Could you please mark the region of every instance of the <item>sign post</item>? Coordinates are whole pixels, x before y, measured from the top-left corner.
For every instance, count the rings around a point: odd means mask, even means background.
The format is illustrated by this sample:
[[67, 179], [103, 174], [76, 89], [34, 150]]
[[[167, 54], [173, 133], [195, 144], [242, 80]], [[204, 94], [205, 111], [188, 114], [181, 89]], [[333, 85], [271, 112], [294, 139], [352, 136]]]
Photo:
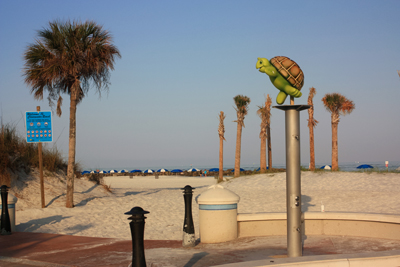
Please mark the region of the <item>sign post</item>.
[[52, 142], [52, 135], [53, 137], [51, 118], [51, 111], [46, 111], [40, 112], [40, 106], [37, 106], [37, 112], [26, 112], [26, 134], [27, 139], [26, 139], [28, 143], [38, 143], [39, 163], [40, 180], [41, 194], [41, 202], [42, 208], [45, 208], [44, 182], [43, 173], [42, 143], [43, 142]]

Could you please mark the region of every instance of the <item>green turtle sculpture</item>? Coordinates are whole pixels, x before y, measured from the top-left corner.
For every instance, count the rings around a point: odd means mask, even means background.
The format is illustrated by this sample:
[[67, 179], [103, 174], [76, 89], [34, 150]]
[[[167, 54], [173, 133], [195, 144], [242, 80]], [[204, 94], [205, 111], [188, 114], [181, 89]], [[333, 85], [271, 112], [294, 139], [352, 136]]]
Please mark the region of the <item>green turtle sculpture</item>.
[[288, 96], [289, 95], [297, 98], [302, 96], [302, 93], [300, 91], [304, 83], [304, 75], [302, 71], [296, 62], [287, 57], [282, 56], [278, 56], [271, 59], [270, 61], [265, 58], [258, 58], [257, 62], [256, 67], [261, 72], [265, 73], [269, 76], [272, 83], [280, 91], [276, 99], [277, 104], [282, 105]]

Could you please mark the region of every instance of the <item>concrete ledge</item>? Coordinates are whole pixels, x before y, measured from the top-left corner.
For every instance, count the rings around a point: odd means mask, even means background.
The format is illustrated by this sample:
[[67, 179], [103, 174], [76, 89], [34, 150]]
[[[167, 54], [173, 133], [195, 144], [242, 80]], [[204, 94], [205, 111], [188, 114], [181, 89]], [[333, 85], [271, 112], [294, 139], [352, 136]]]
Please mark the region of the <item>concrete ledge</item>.
[[275, 266], [291, 266], [332, 267], [389, 267], [400, 266], [400, 250], [394, 250], [392, 251], [387, 251], [371, 253], [348, 254], [316, 256], [307, 256], [291, 258], [271, 259], [252, 261], [242, 262], [230, 264], [219, 265], [219, 267], [252, 267]]
[[[400, 240], [400, 216], [396, 215], [382, 214], [354, 213], [318, 212], [304, 212], [304, 225], [303, 234], [308, 235], [351, 236], [378, 238]], [[286, 235], [287, 231], [286, 220], [286, 213], [257, 213], [255, 214], [238, 214], [237, 218], [238, 222], [238, 237], [261, 236]]]

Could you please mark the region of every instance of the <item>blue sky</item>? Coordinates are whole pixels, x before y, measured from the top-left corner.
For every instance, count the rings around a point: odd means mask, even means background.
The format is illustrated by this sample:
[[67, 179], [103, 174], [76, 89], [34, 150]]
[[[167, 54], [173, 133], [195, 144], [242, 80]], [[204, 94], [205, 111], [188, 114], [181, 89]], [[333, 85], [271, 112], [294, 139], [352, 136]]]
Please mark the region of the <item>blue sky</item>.
[[[296, 104], [306, 104], [310, 87], [315, 87], [318, 94], [314, 97], [315, 117], [319, 122], [315, 130], [316, 162], [322, 164], [331, 162], [331, 132], [330, 113], [323, 107], [321, 99], [327, 93], [337, 92], [354, 101], [356, 108], [350, 115], [342, 116], [339, 125], [339, 162], [369, 162], [400, 161], [400, 104], [400, 78], [396, 72], [400, 68], [399, 1], [149, 1], [0, 1], [0, 101], [3, 123], [12, 123], [23, 135], [25, 130], [23, 115], [26, 111], [34, 111], [39, 104], [42, 110], [50, 110], [46, 98], [42, 101], [35, 101], [23, 79], [23, 54], [29, 44], [34, 42], [36, 32], [55, 20], [93, 20], [110, 31], [122, 57], [115, 62], [115, 69], [111, 74], [109, 91], [99, 96], [93, 89], [77, 108], [77, 160], [86, 168], [153, 167], [184, 166], [217, 166], [219, 145], [218, 130], [218, 113], [223, 110], [226, 115], [225, 123], [224, 166], [233, 166], [236, 140], [236, 115], [232, 98], [239, 93], [251, 98], [250, 109], [245, 121], [242, 138], [242, 165], [259, 166], [260, 145], [260, 120], [256, 113], [257, 107], [264, 103], [266, 94], [270, 94], [274, 106], [278, 92], [269, 81], [268, 76], [255, 69], [257, 57], [271, 58], [280, 55], [289, 57], [297, 62], [305, 74], [305, 83], [302, 90], [304, 96], [295, 100]], [[272, 109], [271, 131], [273, 164], [285, 164], [284, 111]], [[69, 97], [65, 94], [62, 117], [53, 116], [55, 142], [48, 146], [56, 145], [66, 158], [68, 150]], [[301, 135], [301, 162], [307, 166], [309, 160], [309, 137], [307, 125], [308, 112], [304, 111], [300, 115]]]

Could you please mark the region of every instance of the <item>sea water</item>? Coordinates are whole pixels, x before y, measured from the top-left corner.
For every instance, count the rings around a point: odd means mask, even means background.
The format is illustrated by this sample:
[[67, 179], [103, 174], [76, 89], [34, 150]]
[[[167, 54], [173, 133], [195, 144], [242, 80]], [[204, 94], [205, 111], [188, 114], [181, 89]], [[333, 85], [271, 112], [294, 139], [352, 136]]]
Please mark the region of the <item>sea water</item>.
[[[339, 171], [367, 171], [371, 170], [376, 171], [394, 171], [400, 168], [400, 161], [389, 161], [388, 167], [387, 169], [385, 165], [385, 161], [380, 162], [339, 162]], [[193, 168], [201, 170], [208, 170], [212, 168], [218, 168], [218, 165], [191, 166], [181, 165], [177, 165], [175, 166], [128, 166], [124, 168], [96, 168], [91, 170], [109, 170], [114, 169], [119, 171], [124, 169], [130, 171], [134, 169], [138, 169], [143, 171], [149, 169], [156, 171], [162, 168], [166, 169], [170, 171], [175, 169], [179, 169], [183, 171]], [[255, 164], [244, 164], [240, 167], [245, 170], [256, 170], [260, 167]], [[367, 164], [375, 167], [372, 169], [357, 169], [358, 165], [359, 166], [363, 164]], [[324, 166], [331, 165], [330, 161], [325, 163], [316, 163], [315, 168], [319, 169]], [[273, 164], [272, 167], [275, 168], [286, 168], [286, 164]], [[305, 169], [308, 169], [308, 163], [304, 163], [300, 166]], [[228, 166], [224, 166], [224, 170], [231, 169], [235, 167], [229, 165]]]

